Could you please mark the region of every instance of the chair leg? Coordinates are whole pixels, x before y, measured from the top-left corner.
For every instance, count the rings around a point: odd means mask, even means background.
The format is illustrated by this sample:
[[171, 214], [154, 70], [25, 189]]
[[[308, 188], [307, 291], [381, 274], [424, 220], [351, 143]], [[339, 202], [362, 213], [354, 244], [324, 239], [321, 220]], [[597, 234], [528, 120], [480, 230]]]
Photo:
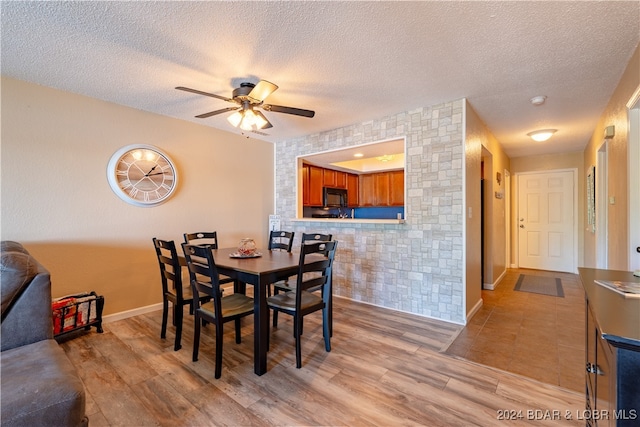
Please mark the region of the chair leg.
[[328, 317], [329, 325], [330, 337], [334, 336], [333, 335], [333, 301], [332, 294], [329, 295], [328, 306]]
[[177, 351], [181, 349], [181, 340], [183, 320], [183, 311], [181, 305], [176, 305], [175, 316], [176, 329], [176, 333], [174, 347], [174, 351]]
[[222, 358], [223, 334], [223, 324], [219, 320], [216, 324], [216, 337], [215, 342], [216, 340], [215, 361], [215, 378], [218, 379], [221, 377]]
[[[278, 310], [274, 308], [273, 311], [273, 327], [275, 328], [277, 327], [278, 319]], [[279, 294], [279, 289], [275, 286], [274, 285], [273, 294], [274, 296]]]
[[235, 322], [235, 327], [236, 343], [239, 344], [241, 343], [241, 318], [237, 318], [234, 322]]
[[329, 307], [325, 307], [322, 311], [323, 321], [323, 334], [325, 345], [326, 352], [330, 352], [331, 350], [330, 340], [332, 332], [331, 329], [331, 317]]
[[161, 335], [161, 339], [165, 339], [166, 338], [166, 334], [168, 315], [168, 301], [165, 299], [163, 299], [163, 309], [162, 318]]
[[296, 368], [301, 368], [301, 334], [300, 332], [302, 328], [302, 316], [294, 316], [294, 332], [296, 351]]
[[194, 362], [198, 360], [198, 356], [200, 339], [200, 330], [202, 321], [201, 320], [197, 313], [196, 312], [194, 319], [195, 319], [194, 326], [194, 335], [193, 352], [192, 361], [195, 361]]
[[176, 326], [176, 315], [178, 310], [177, 305], [178, 307], [178, 304], [172, 303], [172, 314], [173, 320], [172, 318], [173, 326]]

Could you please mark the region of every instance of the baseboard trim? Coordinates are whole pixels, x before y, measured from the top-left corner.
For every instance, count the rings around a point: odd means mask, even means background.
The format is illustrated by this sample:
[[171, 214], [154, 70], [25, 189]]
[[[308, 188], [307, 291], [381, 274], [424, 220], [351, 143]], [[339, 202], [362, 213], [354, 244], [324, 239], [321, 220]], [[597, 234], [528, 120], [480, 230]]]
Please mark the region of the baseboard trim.
[[506, 274], [507, 270], [505, 269], [497, 279], [492, 283], [483, 283], [483, 289], [486, 290], [495, 290], [500, 282], [504, 277]]
[[139, 315], [144, 314], [162, 309], [162, 303], [158, 303], [152, 305], [141, 307], [112, 314], [103, 316], [103, 323], [108, 323], [117, 321], [132, 317]]
[[483, 306], [483, 302], [482, 298], [480, 298], [469, 312], [466, 319], [465, 324], [469, 322], [467, 321], [472, 318], [482, 307]]

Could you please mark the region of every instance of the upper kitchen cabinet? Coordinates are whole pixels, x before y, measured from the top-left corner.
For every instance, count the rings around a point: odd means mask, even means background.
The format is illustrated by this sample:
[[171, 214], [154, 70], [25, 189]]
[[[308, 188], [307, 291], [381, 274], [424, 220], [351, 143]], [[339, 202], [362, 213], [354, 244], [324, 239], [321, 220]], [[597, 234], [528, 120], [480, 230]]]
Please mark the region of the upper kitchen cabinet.
[[323, 169], [323, 186], [326, 187], [345, 189], [347, 188], [347, 173], [331, 169]]
[[359, 206], [366, 207], [404, 206], [404, 171], [400, 170], [398, 171], [393, 171], [359, 175], [360, 195]]
[[323, 168], [311, 165], [304, 164], [302, 169], [303, 173], [303, 186], [302, 197], [304, 206], [323, 206], [323, 186], [324, 172]]
[[348, 202], [348, 206], [354, 207], [359, 206], [359, 179], [358, 175], [352, 174], [346, 174]]
[[389, 177], [389, 197], [388, 201], [390, 206], [404, 206], [404, 194], [405, 190], [404, 179], [404, 170], [397, 171], [391, 171], [388, 173]]
[[374, 206], [378, 203], [378, 199], [376, 186], [376, 182], [374, 174], [367, 174], [359, 176], [359, 202], [358, 206], [366, 207], [370, 207]]

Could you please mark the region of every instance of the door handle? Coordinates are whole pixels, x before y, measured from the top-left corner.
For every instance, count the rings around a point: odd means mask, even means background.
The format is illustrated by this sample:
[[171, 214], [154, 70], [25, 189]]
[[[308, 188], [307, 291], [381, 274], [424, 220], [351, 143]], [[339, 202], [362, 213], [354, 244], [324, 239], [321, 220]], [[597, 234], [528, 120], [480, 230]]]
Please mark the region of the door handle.
[[524, 224], [520, 224], [520, 226], [519, 227], [523, 229], [525, 228]]
[[636, 250], [639, 254], [640, 253], [640, 246], [636, 248]]

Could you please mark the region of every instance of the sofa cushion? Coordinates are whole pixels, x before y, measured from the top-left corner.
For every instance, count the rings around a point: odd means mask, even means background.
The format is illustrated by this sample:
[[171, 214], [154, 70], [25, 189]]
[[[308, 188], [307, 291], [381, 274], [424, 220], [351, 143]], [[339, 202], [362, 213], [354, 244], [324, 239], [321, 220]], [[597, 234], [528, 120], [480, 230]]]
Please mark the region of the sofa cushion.
[[41, 426], [45, 425], [68, 426], [86, 425], [84, 387], [73, 366], [62, 349], [55, 340], [45, 340], [2, 352], [0, 361], [1, 369], [1, 423], [3, 427], [12, 426]]
[[38, 264], [36, 260], [27, 253], [17, 252], [3, 252], [0, 254], [1, 306], [1, 314], [3, 319], [14, 301], [18, 298], [25, 288], [38, 273]]

